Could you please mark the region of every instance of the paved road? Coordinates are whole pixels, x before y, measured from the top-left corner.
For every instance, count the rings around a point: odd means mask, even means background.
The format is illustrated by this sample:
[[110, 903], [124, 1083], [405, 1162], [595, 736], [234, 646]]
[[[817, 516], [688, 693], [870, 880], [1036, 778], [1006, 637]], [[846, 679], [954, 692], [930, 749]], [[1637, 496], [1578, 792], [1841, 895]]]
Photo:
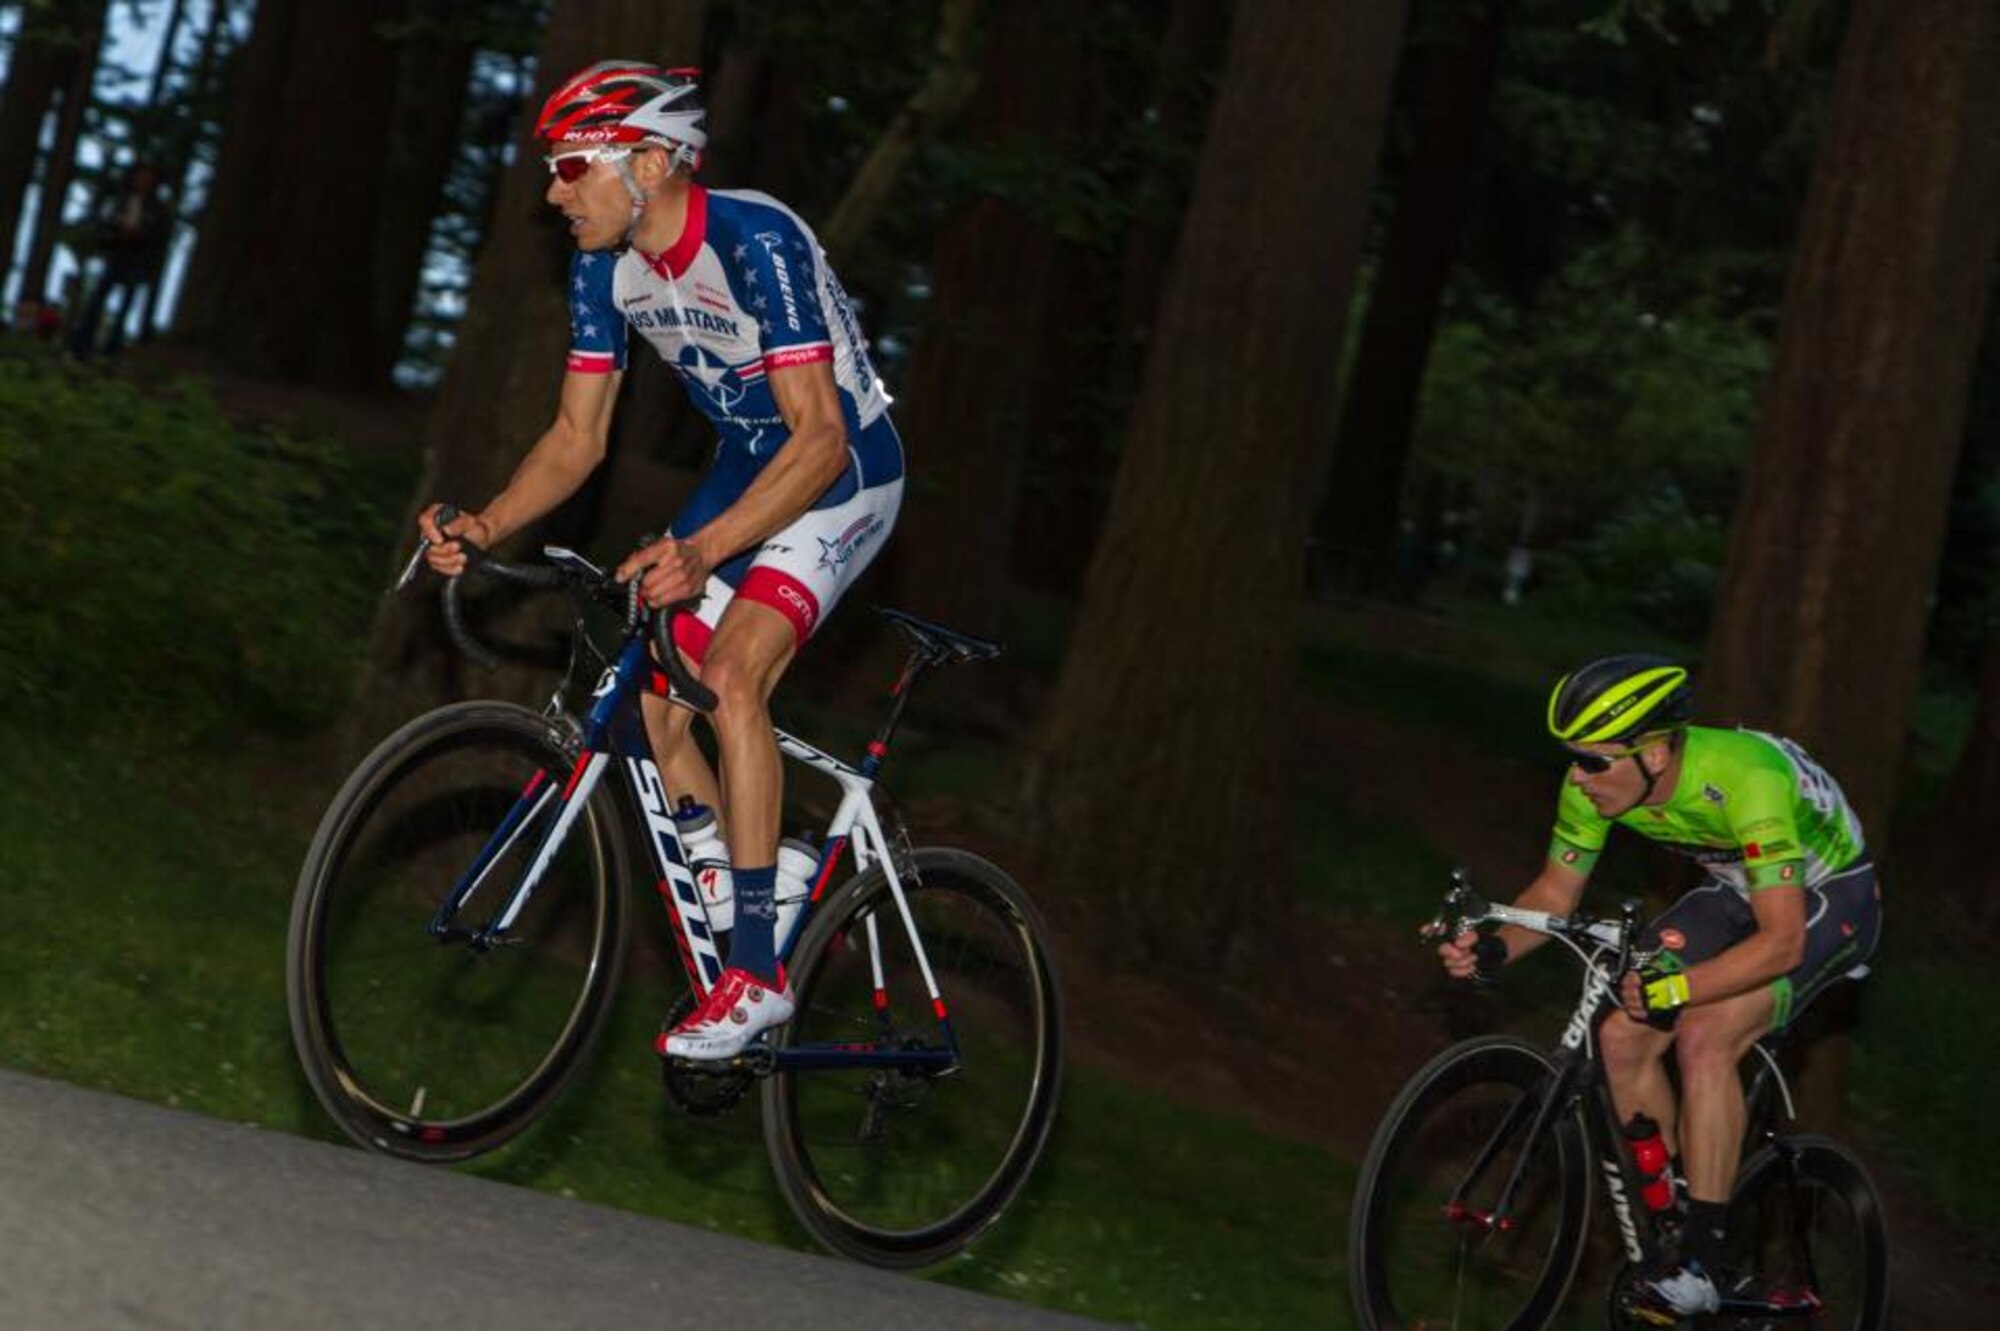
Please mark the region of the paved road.
[[[0, 1071], [0, 1331], [279, 1331], [370, 1331], [407, 1328], [558, 1331], [568, 1328], [707, 1327], [890, 1331], [920, 1328], [1083, 1328], [1098, 1325], [915, 1280], [465, 1176]], [[747, 1289], [761, 1290], [761, 1306], [745, 1310]]]

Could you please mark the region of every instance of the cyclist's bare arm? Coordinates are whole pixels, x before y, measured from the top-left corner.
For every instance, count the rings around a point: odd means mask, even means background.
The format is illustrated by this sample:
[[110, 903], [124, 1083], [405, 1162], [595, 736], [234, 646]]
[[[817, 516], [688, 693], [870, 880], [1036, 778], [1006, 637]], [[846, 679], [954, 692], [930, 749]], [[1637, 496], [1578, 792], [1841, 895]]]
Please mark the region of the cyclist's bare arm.
[[[1750, 901], [1757, 928], [1752, 934], [1713, 957], [1689, 967], [1685, 973], [1688, 985], [1688, 1005], [1716, 1002], [1755, 989], [1796, 968], [1803, 959], [1806, 943], [1807, 913], [1803, 888], [1793, 885], [1775, 885], [1753, 890]], [[1638, 1019], [1646, 1019], [1638, 976], [1628, 974], [1621, 988], [1621, 1004]]]
[[[1570, 867], [1548, 859], [1540, 873], [1516, 898], [1513, 904], [1518, 907], [1563, 916], [1573, 913], [1589, 878]], [[1439, 955], [1447, 971], [1455, 978], [1470, 978], [1475, 972], [1476, 962], [1472, 949], [1477, 935], [1467, 933], [1439, 944]], [[1511, 925], [1502, 925], [1495, 934], [1505, 944], [1510, 962], [1540, 946], [1547, 940], [1545, 935]]]
[[[519, 464], [506, 486], [481, 512], [464, 514], [452, 527], [451, 536], [464, 535], [487, 549], [550, 511], [574, 493], [605, 456], [611, 419], [622, 372], [582, 373], [571, 371], [564, 376], [556, 418]], [[418, 521], [424, 535], [432, 544], [427, 558], [434, 569], [450, 577], [463, 571], [465, 558], [458, 545], [435, 526], [434, 509], [426, 509]]]
[[641, 586], [649, 604], [661, 605], [699, 593], [710, 570], [739, 552], [759, 544], [797, 519], [839, 478], [849, 461], [848, 438], [831, 362], [823, 361], [770, 370], [767, 379], [790, 436], [736, 501], [684, 541], [664, 540], [635, 553], [617, 572], [622, 579], [651, 564]]

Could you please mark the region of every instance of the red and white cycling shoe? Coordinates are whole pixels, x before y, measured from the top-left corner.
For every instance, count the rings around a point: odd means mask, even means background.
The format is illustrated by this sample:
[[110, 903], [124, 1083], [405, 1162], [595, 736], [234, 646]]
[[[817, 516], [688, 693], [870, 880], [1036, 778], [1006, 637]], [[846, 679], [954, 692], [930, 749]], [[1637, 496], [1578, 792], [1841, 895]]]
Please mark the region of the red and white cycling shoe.
[[760, 1034], [791, 1019], [796, 1009], [792, 992], [780, 970], [780, 988], [775, 989], [741, 968], [728, 968], [694, 1011], [670, 1032], [660, 1035], [655, 1051], [667, 1057], [707, 1061], [737, 1057]]

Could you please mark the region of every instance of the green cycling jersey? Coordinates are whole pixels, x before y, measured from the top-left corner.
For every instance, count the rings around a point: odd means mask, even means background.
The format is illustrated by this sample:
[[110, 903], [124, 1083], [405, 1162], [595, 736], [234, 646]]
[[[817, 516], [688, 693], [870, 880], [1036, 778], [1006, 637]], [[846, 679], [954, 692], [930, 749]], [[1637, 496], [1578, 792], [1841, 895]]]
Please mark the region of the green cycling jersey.
[[1700, 862], [1709, 874], [1745, 894], [1780, 884], [1816, 885], [1863, 858], [1863, 830], [1836, 782], [1794, 741], [1760, 732], [1691, 726], [1686, 728], [1678, 778], [1670, 797], [1661, 804], [1643, 804], [1609, 819], [1598, 812], [1574, 782], [1564, 781], [1549, 858], [1588, 876], [1615, 822]]

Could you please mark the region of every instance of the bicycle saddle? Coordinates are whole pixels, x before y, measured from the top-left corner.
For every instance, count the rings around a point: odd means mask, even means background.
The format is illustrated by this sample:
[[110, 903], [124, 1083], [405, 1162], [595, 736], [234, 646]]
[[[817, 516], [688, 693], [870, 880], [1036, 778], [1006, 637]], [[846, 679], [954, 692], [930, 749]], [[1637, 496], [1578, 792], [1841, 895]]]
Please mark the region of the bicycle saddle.
[[961, 664], [991, 659], [1000, 654], [1002, 647], [999, 643], [971, 636], [888, 607], [876, 606], [875, 612], [895, 624], [917, 645], [936, 661], [943, 664]]

